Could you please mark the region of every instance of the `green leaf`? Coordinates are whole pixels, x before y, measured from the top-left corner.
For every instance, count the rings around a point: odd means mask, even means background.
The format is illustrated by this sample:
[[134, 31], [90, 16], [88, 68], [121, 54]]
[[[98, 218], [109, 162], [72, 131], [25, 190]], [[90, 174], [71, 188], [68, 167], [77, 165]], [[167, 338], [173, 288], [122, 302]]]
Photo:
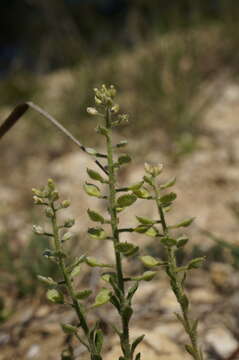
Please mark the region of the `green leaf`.
[[153, 279], [157, 273], [156, 271], [148, 271], [144, 272], [141, 276], [139, 276], [132, 278], [132, 280], [141, 281], [141, 280], [145, 281], [149, 281]]
[[88, 147], [86, 148], [85, 149], [86, 153], [90, 155], [95, 156], [97, 155], [97, 151], [95, 149]]
[[177, 196], [176, 193], [171, 192], [171, 193], [165, 195], [161, 197], [160, 198], [160, 202], [164, 204], [168, 204], [175, 200]]
[[145, 235], [152, 237], [154, 237], [158, 236], [158, 232], [156, 228], [152, 227], [150, 227], [145, 233]]
[[46, 295], [48, 300], [56, 304], [63, 304], [64, 302], [64, 298], [62, 294], [58, 290], [54, 289], [49, 289], [51, 290], [48, 290]]
[[44, 283], [48, 285], [54, 286], [57, 285], [57, 281], [56, 283], [51, 277], [46, 277], [39, 275], [37, 276], [38, 280], [39, 280]]
[[144, 199], [151, 198], [151, 196], [147, 189], [143, 188], [141, 188], [139, 189], [133, 190], [133, 193], [139, 198]]
[[175, 225], [170, 226], [170, 228], [174, 228], [187, 227], [193, 222], [195, 218], [193, 217], [188, 219], [187, 219]]
[[200, 258], [196, 258], [190, 261], [187, 267], [189, 268], [187, 269], [196, 269], [200, 267], [205, 260], [205, 257], [198, 257]]
[[118, 148], [126, 146], [128, 143], [126, 140], [122, 140], [117, 144], [116, 145], [117, 149]]
[[72, 278], [76, 276], [80, 273], [81, 269], [81, 265], [80, 264], [74, 267], [74, 268], [71, 272], [70, 277]]
[[157, 266], [162, 265], [165, 263], [163, 262], [158, 260], [151, 256], [147, 255], [143, 256], [141, 256], [140, 259], [143, 263], [145, 266], [149, 267], [153, 267]]
[[95, 228], [90, 228], [89, 227], [88, 232], [91, 237], [91, 238], [99, 240], [105, 240], [107, 236], [107, 235], [104, 230], [103, 228], [97, 227]]
[[129, 206], [133, 204], [137, 199], [137, 197], [133, 194], [127, 194], [120, 196], [117, 200], [117, 206], [120, 207], [120, 208]]
[[137, 290], [138, 288], [138, 281], [136, 281], [133, 286], [129, 288], [127, 295], [127, 299], [128, 299], [130, 303], [131, 301], [133, 297], [133, 296]]
[[84, 189], [86, 193], [90, 196], [98, 197], [99, 199], [101, 196], [101, 192], [99, 188], [95, 185], [93, 184], [88, 183], [84, 184]]
[[85, 260], [88, 265], [92, 267], [110, 267], [110, 268], [114, 266], [112, 265], [98, 262], [97, 259], [96, 259], [92, 257], [86, 257], [86, 259]]
[[73, 326], [70, 324], [61, 324], [61, 327], [64, 332], [64, 333], [69, 334], [73, 334], [77, 332], [77, 327]]
[[140, 233], [145, 233], [150, 229], [151, 225], [141, 225], [137, 226], [134, 230], [135, 232]]
[[102, 349], [104, 339], [102, 330], [101, 329], [97, 329], [96, 333], [95, 334], [95, 344], [97, 352], [100, 354], [100, 353]]
[[102, 183], [105, 183], [105, 180], [97, 171], [87, 168], [87, 172], [90, 178], [94, 180], [98, 181]]
[[177, 248], [180, 248], [185, 246], [189, 240], [186, 236], [182, 236], [178, 238], [177, 241]]
[[194, 350], [192, 346], [188, 344], [186, 344], [185, 347], [186, 351], [194, 358], [195, 358], [195, 354]]
[[92, 290], [88, 289], [86, 289], [81, 291], [80, 291], [76, 293], [76, 295], [77, 299], [81, 300], [85, 299], [91, 295], [92, 294]]
[[101, 279], [106, 282], [110, 283], [110, 274], [106, 273], [101, 275]]
[[74, 234], [70, 232], [67, 232], [63, 235], [62, 240], [63, 242], [67, 241], [71, 239], [73, 239], [71, 238], [75, 235]]
[[171, 247], [172, 246], [177, 245], [177, 240], [172, 238], [166, 237], [162, 237], [164, 238], [160, 238], [162, 239], [160, 240], [163, 245]]
[[153, 220], [148, 218], [136, 216], [137, 219], [141, 224], [146, 225], [152, 225], [156, 223], [157, 222]]
[[144, 339], [145, 335], [142, 335], [138, 337], [133, 341], [131, 348], [131, 355], [132, 357], [136, 348], [143, 339]]
[[118, 159], [118, 163], [121, 165], [126, 164], [130, 162], [131, 162], [131, 157], [127, 154], [122, 154]]
[[138, 353], [135, 358], [135, 360], [141, 360], [141, 353]]
[[145, 181], [141, 181], [139, 182], [134, 184], [130, 186], [129, 185], [129, 189], [133, 191], [136, 190], [140, 189], [144, 182]]
[[95, 211], [88, 209], [87, 211], [88, 215], [92, 221], [97, 222], [99, 222], [103, 224], [105, 221], [104, 217], [100, 215], [100, 214]]
[[134, 244], [126, 242], [121, 242], [116, 245], [116, 249], [123, 254], [123, 255], [128, 256], [135, 254], [139, 249], [139, 247], [134, 245]]
[[110, 301], [111, 295], [111, 291], [109, 289], [103, 288], [102, 288], [98, 294], [95, 299], [95, 303], [91, 306], [93, 307], [97, 307], [105, 304]]
[[162, 190], [173, 186], [174, 185], [176, 181], [176, 177], [173, 177], [173, 178], [169, 180], [169, 181], [164, 184], [160, 185], [160, 189]]

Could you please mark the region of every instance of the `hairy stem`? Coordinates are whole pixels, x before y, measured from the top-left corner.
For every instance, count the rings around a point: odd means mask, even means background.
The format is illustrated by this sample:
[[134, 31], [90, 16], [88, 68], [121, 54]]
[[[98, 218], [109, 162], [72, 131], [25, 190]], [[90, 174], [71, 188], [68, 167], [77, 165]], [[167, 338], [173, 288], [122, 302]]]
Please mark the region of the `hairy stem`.
[[[107, 145], [108, 174], [109, 180], [109, 211], [111, 219], [111, 226], [113, 238], [114, 249], [116, 265], [117, 278], [118, 286], [122, 293], [121, 302], [121, 306], [123, 310], [125, 300], [125, 292], [123, 275], [122, 266], [122, 260], [120, 252], [118, 251], [116, 247], [120, 240], [119, 237], [118, 220], [116, 208], [116, 178], [114, 162], [113, 157], [112, 132], [111, 127], [111, 117], [110, 110], [111, 109], [107, 108], [105, 117], [108, 133], [106, 137]], [[122, 325], [122, 336], [121, 340], [122, 348], [125, 358], [125, 360], [131, 360], [132, 358], [130, 354], [129, 328], [129, 322], [127, 318], [121, 313]]]
[[[89, 336], [89, 329], [85, 316], [78, 300], [76, 297], [72, 284], [72, 282], [68, 273], [66, 267], [64, 259], [60, 254], [59, 257], [59, 266], [63, 276], [68, 293], [72, 301], [72, 304], [75, 310], [77, 315], [80, 322], [80, 326], [81, 326], [88, 341], [89, 345], [88, 347], [85, 342], [82, 342], [83, 345], [87, 346], [88, 349], [90, 349], [91, 355], [91, 360], [94, 360], [95, 347]], [[53, 235], [55, 248], [57, 253], [61, 254], [61, 244], [59, 234], [59, 229], [57, 224], [57, 220], [56, 211], [53, 203], [52, 201], [51, 205], [54, 215], [51, 219], [53, 231]], [[81, 337], [77, 336], [76, 337], [81, 341]], [[99, 356], [98, 360], [102, 359]]]
[[[183, 288], [181, 276], [177, 271], [178, 266], [177, 265], [177, 259], [175, 253], [175, 249], [171, 246], [166, 246], [167, 261], [168, 265], [167, 266], [167, 273], [171, 281], [171, 286], [174, 293], [180, 306], [182, 312], [183, 318], [183, 324], [184, 328], [188, 335], [191, 343], [192, 350], [190, 353], [192, 357], [196, 360], [202, 360], [202, 356], [200, 351], [198, 347], [197, 340], [196, 330], [193, 329], [193, 321], [191, 321], [189, 317], [188, 306], [188, 301]], [[156, 184], [155, 178], [153, 182], [153, 187], [155, 198], [162, 226], [164, 237], [168, 236], [168, 229], [164, 214], [162, 205], [161, 205], [159, 197], [160, 197], [159, 191]]]

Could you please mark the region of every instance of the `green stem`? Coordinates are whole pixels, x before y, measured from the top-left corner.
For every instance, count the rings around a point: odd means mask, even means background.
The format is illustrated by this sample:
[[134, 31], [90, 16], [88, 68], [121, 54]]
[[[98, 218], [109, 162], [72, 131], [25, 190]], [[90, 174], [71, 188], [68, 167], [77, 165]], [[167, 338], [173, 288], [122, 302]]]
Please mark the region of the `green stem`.
[[[95, 347], [94, 343], [91, 340], [89, 334], [89, 328], [87, 324], [86, 319], [82, 310], [79, 302], [75, 295], [71, 280], [66, 268], [65, 262], [63, 257], [59, 256], [59, 266], [63, 276], [68, 293], [72, 301], [74, 309], [75, 309], [77, 315], [80, 322], [80, 326], [81, 326], [87, 339], [89, 344], [89, 348], [91, 352], [91, 359], [93, 360], [96, 353], [97, 353]], [[55, 245], [56, 252], [61, 252], [61, 244], [59, 236], [59, 229], [57, 223], [56, 211], [53, 203], [51, 203], [51, 207], [55, 215], [51, 218], [53, 230], [54, 245]], [[100, 356], [98, 359], [101, 360]], [[84, 342], [82, 343], [86, 345]], [[79, 339], [78, 335], [77, 338]]]
[[119, 252], [117, 251], [116, 246], [119, 242], [119, 233], [117, 225], [118, 221], [116, 209], [116, 180], [114, 163], [113, 158], [113, 150], [112, 139], [110, 119], [110, 111], [111, 110], [107, 109], [106, 116], [106, 126], [108, 130], [108, 134], [106, 138], [107, 140], [107, 154], [109, 178], [109, 210], [111, 218], [111, 225], [113, 237], [114, 248], [116, 263], [117, 276], [118, 280], [118, 285], [124, 295], [124, 285], [122, 269], [122, 265], [121, 256]]
[[[193, 330], [193, 326], [189, 318], [188, 310], [188, 306], [185, 306], [185, 301], [184, 303], [185, 296], [181, 281], [177, 272], [177, 260], [175, 255], [175, 251], [173, 247], [168, 246], [166, 247], [167, 253], [167, 261], [168, 265], [167, 266], [168, 270], [167, 273], [171, 280], [171, 286], [174, 293], [181, 308], [182, 313], [184, 322], [184, 327], [189, 337], [191, 344], [193, 350], [191, 356], [196, 360], [202, 360], [200, 352], [198, 348], [197, 339]], [[152, 187], [153, 187], [156, 202], [163, 230], [164, 236], [168, 236], [168, 229], [163, 210], [162, 206], [161, 206], [159, 198], [160, 194], [154, 179]]]
[[[114, 162], [113, 157], [112, 132], [111, 127], [111, 117], [110, 110], [111, 109], [107, 108], [105, 117], [108, 133], [106, 137], [107, 145], [108, 174], [109, 180], [108, 184], [109, 188], [109, 211], [111, 219], [111, 225], [116, 265], [117, 279], [118, 285], [123, 295], [120, 300], [121, 300], [121, 307], [123, 311], [125, 304], [125, 295], [124, 281], [122, 267], [122, 259], [120, 254], [117, 249], [117, 245], [120, 241], [119, 237], [118, 220], [116, 208], [116, 178]], [[121, 345], [125, 360], [131, 360], [132, 358], [130, 352], [129, 329], [129, 322], [127, 318], [121, 313], [122, 326]]]

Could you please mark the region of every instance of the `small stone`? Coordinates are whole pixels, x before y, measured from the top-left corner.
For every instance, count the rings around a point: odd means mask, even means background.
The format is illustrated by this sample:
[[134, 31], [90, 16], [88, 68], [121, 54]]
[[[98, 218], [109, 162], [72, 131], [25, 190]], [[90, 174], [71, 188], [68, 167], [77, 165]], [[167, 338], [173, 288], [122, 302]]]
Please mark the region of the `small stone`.
[[36, 344], [35, 344], [31, 346], [28, 351], [26, 355], [28, 360], [29, 359], [35, 358], [39, 355], [40, 351], [40, 346]]
[[232, 354], [237, 348], [238, 344], [236, 340], [233, 336], [230, 331], [225, 328], [212, 328], [214, 329], [209, 330], [206, 336], [206, 342], [213, 347], [213, 348], [222, 358], [226, 358]]

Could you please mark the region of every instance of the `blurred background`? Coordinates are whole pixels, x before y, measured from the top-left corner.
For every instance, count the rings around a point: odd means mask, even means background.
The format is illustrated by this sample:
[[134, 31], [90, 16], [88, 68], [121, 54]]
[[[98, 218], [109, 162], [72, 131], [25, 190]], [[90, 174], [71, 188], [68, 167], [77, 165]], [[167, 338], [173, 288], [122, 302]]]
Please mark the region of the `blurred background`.
[[[143, 176], [143, 162], [165, 163], [165, 179], [173, 175], [177, 177], [176, 190], [178, 197], [171, 220], [194, 215], [196, 220], [190, 231], [193, 239], [186, 252], [179, 255], [182, 263], [193, 256], [207, 255], [205, 266], [188, 281], [187, 287], [199, 315], [202, 319], [203, 342], [210, 359], [227, 359], [238, 348], [239, 332], [238, 302], [239, 232], [239, 136], [239, 3], [231, 0], [105, 0], [2, 0], [0, 6], [0, 124], [16, 105], [24, 101], [33, 101], [53, 115], [85, 145], [102, 148], [103, 144], [94, 131], [97, 122], [86, 114], [86, 107], [93, 104], [93, 88], [105, 83], [115, 85], [118, 91], [118, 99], [123, 111], [129, 114], [131, 123], [116, 130], [116, 140], [127, 138], [134, 163], [119, 174], [122, 184], [138, 181]], [[48, 245], [45, 238], [40, 240], [32, 235], [31, 224], [43, 222], [39, 209], [33, 209], [30, 188], [43, 186], [49, 176], [55, 179], [63, 196], [72, 199], [72, 214], [77, 219], [75, 240], [71, 251], [89, 251], [110, 258], [111, 251], [89, 243], [85, 228], [90, 224], [85, 212], [92, 202], [81, 192], [86, 167], [91, 165], [91, 160], [38, 114], [30, 110], [0, 142], [0, 250], [0, 345], [4, 349], [0, 353], [0, 359], [58, 359], [59, 355], [55, 351], [57, 338], [59, 349], [64, 347], [66, 341], [57, 324], [59, 314], [50, 314], [52, 307], [45, 302], [45, 290], [36, 280], [36, 274], [52, 275], [57, 269], [40, 255]], [[168, 353], [167, 359], [185, 358], [175, 344], [184, 341], [181, 329], [174, 321], [175, 302], [171, 296], [166, 279], [161, 275], [160, 290], [156, 280], [152, 285], [144, 284], [138, 298], [139, 308], [146, 302], [148, 306], [144, 311], [138, 310], [135, 320], [135, 333], [146, 325], [144, 321], [161, 316], [162, 328], [155, 320], [154, 333], [164, 339]], [[161, 249], [151, 240], [140, 240], [144, 250], [159, 257]], [[163, 357], [164, 350], [151, 338], [152, 354], [150, 360]], [[133, 210], [139, 215], [152, 216], [152, 206], [142, 206], [140, 201]], [[96, 287], [95, 277], [86, 272], [80, 280], [84, 283], [90, 282]], [[117, 357], [113, 341], [106, 349], [109, 359]], [[99, 314], [103, 323], [109, 314], [103, 312]], [[59, 313], [64, 318], [70, 315], [66, 310]], [[105, 211], [104, 204], [98, 203], [98, 210]], [[130, 218], [127, 213], [122, 220]]]

